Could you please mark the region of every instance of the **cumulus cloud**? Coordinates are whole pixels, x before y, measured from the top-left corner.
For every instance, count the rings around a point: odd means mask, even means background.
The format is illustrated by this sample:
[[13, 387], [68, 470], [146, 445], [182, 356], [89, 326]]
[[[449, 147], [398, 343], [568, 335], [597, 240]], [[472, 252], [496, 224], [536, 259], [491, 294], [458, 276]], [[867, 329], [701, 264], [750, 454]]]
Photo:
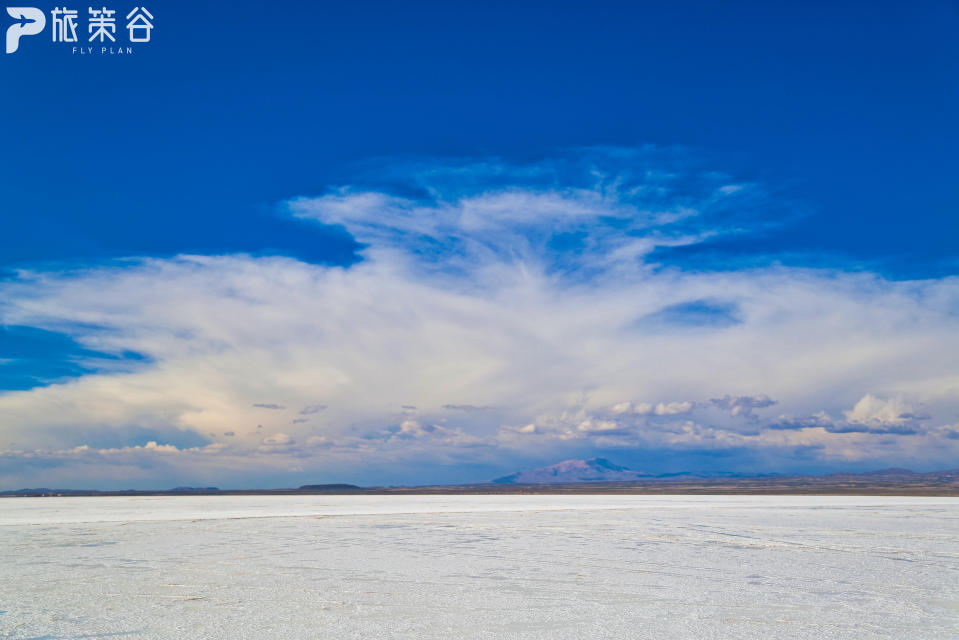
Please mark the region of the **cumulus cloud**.
[[[689, 418], [657, 417], [650, 412], [625, 411], [622, 403], [595, 414], [584, 408], [540, 417], [537, 422], [520, 427], [505, 426], [500, 429], [499, 438], [502, 446], [521, 449], [533, 447], [556, 452], [568, 450], [569, 446], [601, 446], [606, 449], [634, 449], [706, 451], [748, 449], [824, 462], [860, 462], [864, 460], [892, 460], [906, 452], [909, 456], [930, 455], [932, 447], [944, 447], [952, 453], [955, 445], [948, 441], [959, 439], [959, 426], [922, 427], [899, 419], [892, 423], [870, 424], [853, 422], [821, 412], [814, 415], [795, 417], [784, 415], [765, 421], [755, 420], [744, 430], [739, 423], [719, 424], [711, 423], [706, 409], [711, 403], [695, 402], [692, 414]], [[941, 464], [949, 462], [940, 456]]]
[[862, 433], [910, 435], [936, 433], [942, 435], [944, 427], [933, 428], [927, 423], [932, 417], [917, 409], [901, 397], [881, 398], [871, 394], [867, 394], [856, 402], [852, 409], [841, 412], [844, 417], [834, 417], [822, 412], [809, 416], [797, 417], [781, 416], [765, 425], [772, 429], [807, 429], [818, 428], [831, 433]]
[[732, 397], [727, 395], [722, 398], [711, 399], [711, 403], [716, 406], [729, 411], [730, 416], [738, 416], [751, 417], [753, 410], [772, 406], [777, 403], [766, 395], [763, 394], [755, 396], [744, 396]]
[[[516, 458], [585, 455], [604, 446], [630, 450], [741, 449], [807, 453], [819, 460], [949, 461], [959, 450], [951, 425], [959, 411], [959, 278], [893, 282], [871, 273], [776, 266], [722, 271], [686, 271], [654, 264], [651, 252], [657, 247], [691, 243], [764, 225], [762, 189], [713, 172], [686, 171], [655, 156], [613, 151], [522, 167], [491, 163], [417, 169], [402, 195], [347, 186], [286, 203], [293, 216], [343, 226], [366, 245], [360, 263], [333, 268], [287, 258], [234, 255], [137, 259], [74, 271], [24, 271], [0, 284], [0, 322], [62, 332], [98, 354], [143, 353], [134, 370], [94, 372], [56, 385], [0, 394], [0, 448], [9, 451], [66, 451], [83, 444], [92, 429], [122, 432], [143, 424], [158, 433], [212, 434], [222, 464], [276, 470], [282, 458], [297, 468], [364, 462], [408, 478], [404, 470], [431, 464], [462, 468], [464, 462], [508, 465]], [[285, 406], [316, 418], [291, 420]], [[765, 416], [774, 403], [779, 418]]]
[[694, 407], [695, 403], [691, 401], [673, 401], [671, 402], [660, 402], [656, 403], [644, 402], [621, 402], [614, 405], [610, 408], [610, 412], [614, 415], [634, 414], [644, 416], [654, 415], [657, 416], [671, 416], [685, 414], [689, 413]]
[[679, 402], [657, 403], [652, 409], [652, 414], [659, 416], [669, 416], [685, 414], [690, 412], [694, 406], [693, 402], [685, 401], [683, 402]]
[[903, 398], [899, 397], [885, 399], [877, 397], [871, 394], [867, 394], [858, 401], [852, 410], [845, 412], [846, 420], [851, 423], [882, 427], [891, 425], [895, 426], [907, 424], [929, 419], [929, 416], [911, 406]]
[[786, 415], [782, 415], [765, 423], [766, 429], [783, 430], [820, 429], [830, 431], [834, 430], [835, 421], [823, 412], [814, 415], [795, 417]]

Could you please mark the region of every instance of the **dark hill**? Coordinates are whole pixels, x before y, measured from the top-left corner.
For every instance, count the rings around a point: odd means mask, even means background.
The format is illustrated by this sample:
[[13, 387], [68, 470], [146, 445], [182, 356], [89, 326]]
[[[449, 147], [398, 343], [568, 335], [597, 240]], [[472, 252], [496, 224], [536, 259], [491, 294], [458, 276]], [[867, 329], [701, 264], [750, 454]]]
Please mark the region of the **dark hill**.
[[320, 484], [316, 485], [304, 485], [298, 488], [298, 491], [313, 492], [321, 492], [330, 493], [349, 492], [351, 493], [364, 490], [360, 486], [350, 484]]

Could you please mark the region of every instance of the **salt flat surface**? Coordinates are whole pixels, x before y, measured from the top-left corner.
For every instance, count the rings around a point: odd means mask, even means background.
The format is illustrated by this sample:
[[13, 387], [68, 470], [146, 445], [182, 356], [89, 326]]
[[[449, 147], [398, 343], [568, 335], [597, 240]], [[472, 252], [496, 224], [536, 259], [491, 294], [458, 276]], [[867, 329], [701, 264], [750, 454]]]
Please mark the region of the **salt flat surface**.
[[22, 498], [0, 500], [0, 637], [28, 639], [93, 638], [232, 639], [449, 638], [959, 638], [959, 498], [643, 496], [188, 496], [174, 497]]

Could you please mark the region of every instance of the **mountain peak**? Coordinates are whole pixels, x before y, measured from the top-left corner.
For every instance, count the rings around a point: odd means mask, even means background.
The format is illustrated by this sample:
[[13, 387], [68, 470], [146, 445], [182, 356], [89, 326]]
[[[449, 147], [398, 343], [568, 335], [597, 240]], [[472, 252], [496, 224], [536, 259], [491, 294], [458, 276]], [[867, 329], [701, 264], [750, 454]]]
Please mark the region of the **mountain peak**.
[[548, 484], [631, 481], [651, 477], [650, 474], [631, 470], [625, 467], [615, 464], [604, 458], [593, 458], [589, 459], [575, 459], [567, 460], [548, 466], [521, 471], [493, 480], [495, 484]]

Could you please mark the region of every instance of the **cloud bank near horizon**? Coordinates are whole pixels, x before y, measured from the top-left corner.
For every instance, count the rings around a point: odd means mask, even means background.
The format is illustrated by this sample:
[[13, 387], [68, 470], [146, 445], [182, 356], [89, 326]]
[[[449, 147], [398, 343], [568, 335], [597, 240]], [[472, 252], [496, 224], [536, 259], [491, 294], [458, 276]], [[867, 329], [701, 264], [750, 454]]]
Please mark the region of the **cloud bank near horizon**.
[[389, 176], [389, 187], [348, 185], [285, 202], [288, 213], [307, 222], [341, 225], [363, 245], [362, 260], [348, 267], [321, 266], [283, 257], [231, 255], [133, 259], [110, 265], [63, 271], [23, 271], [0, 284], [0, 323], [66, 333], [85, 348], [101, 354], [141, 354], [134, 367], [104, 368], [55, 384], [0, 394], [0, 485], [21, 486], [46, 478], [113, 486], [178, 477], [208, 482], [255, 477], [328, 477], [405, 482], [483, 480], [470, 472], [618, 450], [624, 460], [720, 454], [726, 467], [761, 464], [764, 472], [871, 463], [929, 467], [953, 465], [959, 442], [959, 278], [892, 282], [870, 272], [787, 267], [695, 271], [655, 264], [655, 249], [701, 243], [723, 235], [753, 233], [782, 222], [783, 206], [761, 188], [655, 150], [593, 149], [523, 166], [495, 162], [415, 165]]

